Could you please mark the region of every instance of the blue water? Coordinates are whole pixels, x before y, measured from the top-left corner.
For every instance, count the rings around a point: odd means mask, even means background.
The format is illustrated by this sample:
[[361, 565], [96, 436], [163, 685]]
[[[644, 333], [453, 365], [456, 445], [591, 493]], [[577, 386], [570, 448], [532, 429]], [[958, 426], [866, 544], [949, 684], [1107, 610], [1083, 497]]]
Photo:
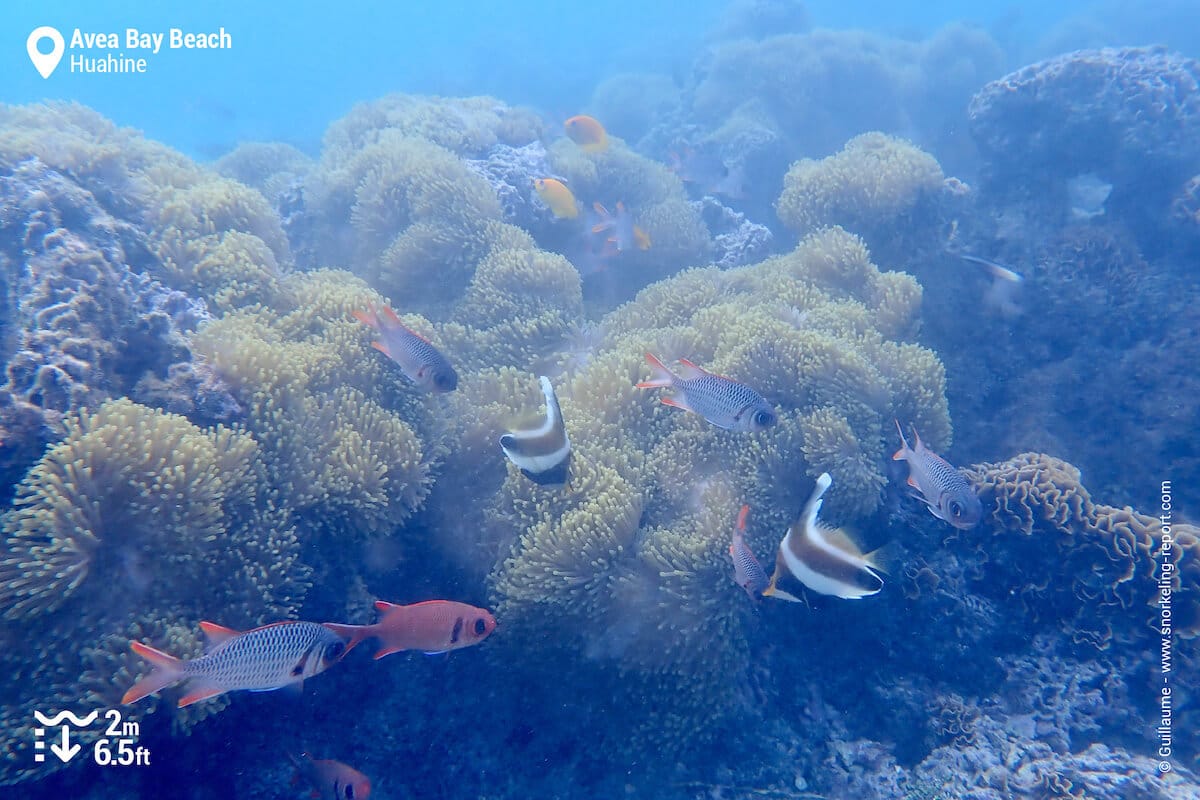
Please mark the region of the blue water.
[[[0, 798], [1200, 799], [1200, 2], [47, 2], [6, 8], [0, 25]], [[239, 631], [296, 619], [321, 648], [225, 662], [211, 641], [191, 693], [232, 690], [181, 710], [178, 685], [135, 684], [206, 648], [201, 620]], [[71, 52], [43, 79], [26, 54], [26, 36], [43, 26], [118, 36], [112, 51]], [[125, 45], [126, 30], [229, 33], [232, 48], [140, 53]], [[104, 720], [66, 732], [83, 748], [65, 768], [58, 726], [33, 713], [98, 711]], [[499, 436], [563, 424], [541, 458], [500, 450]], [[145, 74], [72, 74], [71, 56], [148, 60]], [[593, 114], [607, 130], [605, 143], [569, 134], [574, 114]], [[725, 376], [646, 386], [655, 357], [683, 378]], [[810, 530], [796, 520], [827, 486]], [[897, 461], [898, 429], [918, 448]], [[771, 412], [746, 419], [737, 397]]]

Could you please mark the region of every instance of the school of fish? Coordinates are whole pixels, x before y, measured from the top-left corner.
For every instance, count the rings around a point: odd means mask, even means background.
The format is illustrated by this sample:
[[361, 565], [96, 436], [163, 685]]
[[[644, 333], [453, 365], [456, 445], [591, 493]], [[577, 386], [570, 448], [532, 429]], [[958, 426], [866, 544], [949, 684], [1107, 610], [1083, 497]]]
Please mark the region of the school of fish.
[[[497, 621], [490, 611], [453, 600], [433, 599], [406, 605], [376, 601], [379, 621], [368, 625], [283, 621], [240, 632], [207, 621], [199, 624], [209, 643], [203, 655], [186, 661], [134, 640], [130, 648], [153, 667], [123, 694], [124, 705], [182, 684], [179, 708], [233, 691], [266, 692], [297, 685], [339, 664], [361, 641], [377, 640], [376, 659], [408, 649], [435, 655], [480, 644], [496, 630]], [[798, 519], [785, 532], [776, 549], [773, 573], [769, 577], [745, 539], [750, 506], [741, 506], [729, 544], [734, 580], [755, 603], [764, 597], [799, 602], [807, 592], [844, 599], [860, 599], [880, 593], [883, 587], [881, 557], [863, 551], [845, 531], [825, 525], [818, 519], [824, 495], [833, 485], [830, 474], [822, 473]], [[700, 416], [711, 425], [734, 433], [755, 434], [771, 429], [779, 420], [775, 409], [758, 391], [741, 381], [713, 373], [683, 358], [674, 371], [651, 353], [644, 355], [653, 375], [635, 385], [639, 389], [670, 389], [660, 403]], [[545, 415], [537, 425], [519, 427], [498, 437], [501, 452], [523, 477], [550, 491], [570, 490], [571, 444], [560, 403], [548, 376], [539, 376]], [[984, 514], [979, 498], [960, 472], [924, 444], [914, 428], [911, 448], [897, 419], [900, 447], [892, 458], [908, 464], [907, 486], [935, 517], [963, 530], [976, 526]], [[459, 384], [456, 369], [432, 341], [404, 323], [391, 307], [356, 310], [352, 316], [378, 334], [371, 345], [392, 361], [414, 388], [427, 393], [453, 392]], [[597, 200], [586, 210], [561, 180], [548, 176], [535, 180], [533, 190], [559, 220], [583, 219], [586, 245], [600, 263], [627, 250], [651, 248], [650, 236], [634, 222], [634, 216], [619, 199], [612, 214]], [[369, 778], [348, 765], [304, 754], [291, 758], [298, 774], [318, 797], [365, 800], [372, 789]], [[741, 172], [684, 145], [672, 153], [672, 169], [684, 180], [735, 197], [740, 190]], [[609, 138], [600, 122], [582, 114], [566, 120], [564, 133], [586, 153], [603, 153]], [[1021, 276], [991, 262], [964, 254], [963, 259], [985, 266], [999, 280], [1017, 284]]]

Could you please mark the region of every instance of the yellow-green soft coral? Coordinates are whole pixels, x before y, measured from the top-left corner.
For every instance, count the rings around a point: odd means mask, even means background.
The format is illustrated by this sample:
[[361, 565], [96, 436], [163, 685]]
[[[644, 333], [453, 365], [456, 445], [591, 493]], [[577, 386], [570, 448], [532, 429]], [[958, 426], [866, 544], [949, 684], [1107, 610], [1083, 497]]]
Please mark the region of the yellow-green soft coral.
[[472, 276], [479, 260], [490, 250], [497, 235], [501, 212], [497, 197], [485, 180], [469, 170], [455, 154], [429, 141], [387, 129], [352, 154], [326, 153], [307, 183], [307, 201], [315, 223], [316, 263], [339, 263], [350, 267], [383, 293], [393, 297], [402, 309], [422, 312], [441, 311], [462, 292]]
[[[225, 378], [247, 409], [246, 425], [262, 444], [263, 456], [273, 482], [292, 505], [324, 529], [350, 535], [392, 532], [424, 503], [439, 448], [428, 438], [435, 428], [428, 409], [392, 364], [371, 348], [372, 332], [351, 317], [351, 311], [386, 304], [358, 278], [332, 270], [291, 276], [282, 283], [278, 308], [233, 313], [209, 324], [195, 337], [194, 345]], [[409, 324], [432, 335], [426, 322], [410, 319]]]
[[942, 190], [943, 174], [935, 159], [908, 142], [877, 132], [869, 132], [851, 139], [840, 152], [821, 160], [803, 159], [793, 164], [784, 179], [784, 190], [777, 203], [778, 216], [784, 224], [802, 234], [830, 225], [841, 225], [864, 235], [881, 229], [890, 230], [903, 223], [925, 198]]
[[[186, 420], [123, 399], [106, 403], [93, 413], [68, 417], [66, 439], [50, 449], [19, 486], [15, 506], [4, 515], [5, 554], [0, 561], [0, 599], [5, 610], [0, 634], [7, 643], [0, 664], [12, 703], [0, 718], [0, 734], [11, 740], [28, 735], [33, 710], [69, 708], [85, 715], [90, 708], [110, 707], [146, 667], [128, 653], [129, 637], [139, 637], [179, 654], [197, 653], [195, 626], [203, 618], [246, 627], [295, 615], [308, 586], [308, 569], [301, 564], [291, 514], [267, 479], [255, 440], [242, 430], [222, 428], [201, 430]], [[0, 763], [0, 784], [22, 779], [33, 763], [12, 748]], [[182, 727], [223, 707], [219, 704], [175, 719]], [[133, 709], [136, 716], [154, 705]]]

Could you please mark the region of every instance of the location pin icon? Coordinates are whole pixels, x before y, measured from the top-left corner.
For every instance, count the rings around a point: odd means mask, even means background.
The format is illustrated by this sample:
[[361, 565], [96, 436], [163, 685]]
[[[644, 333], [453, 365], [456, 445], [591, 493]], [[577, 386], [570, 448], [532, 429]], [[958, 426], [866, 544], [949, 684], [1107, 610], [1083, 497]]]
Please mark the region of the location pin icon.
[[[34, 66], [44, 79], [49, 78], [58, 65], [64, 53], [65, 47], [64, 38], [58, 30], [50, 26], [42, 26], [35, 29], [29, 36], [27, 40], [27, 52]], [[51, 52], [47, 54], [41, 53], [38, 47], [41, 40], [48, 38], [54, 44]]]

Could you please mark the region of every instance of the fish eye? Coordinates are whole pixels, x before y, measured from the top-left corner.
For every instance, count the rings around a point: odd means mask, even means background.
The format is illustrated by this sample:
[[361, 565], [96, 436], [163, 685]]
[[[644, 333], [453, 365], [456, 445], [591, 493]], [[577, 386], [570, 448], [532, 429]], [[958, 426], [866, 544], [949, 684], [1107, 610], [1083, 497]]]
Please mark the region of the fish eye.
[[951, 501], [949, 504], [949, 510], [952, 515], [957, 518], [962, 516], [964, 511], [962, 504], [957, 501]]
[[354, 800], [355, 796], [354, 788], [352, 784], [347, 784], [345, 788], [343, 793], [346, 800]]
[[485, 633], [487, 628], [486, 623], [482, 618], [477, 618], [474, 624], [474, 631], [477, 636], [481, 636]]
[[345, 644], [341, 640], [328, 646], [325, 651], [326, 659], [331, 661], [339, 658], [345, 652]]
[[765, 428], [774, 424], [775, 420], [775, 416], [771, 411], [761, 410], [754, 415], [754, 421], [757, 426]]
[[435, 378], [435, 384], [440, 388], [444, 390], [454, 390], [457, 386], [457, 381], [456, 377], [445, 373], [439, 373]]

